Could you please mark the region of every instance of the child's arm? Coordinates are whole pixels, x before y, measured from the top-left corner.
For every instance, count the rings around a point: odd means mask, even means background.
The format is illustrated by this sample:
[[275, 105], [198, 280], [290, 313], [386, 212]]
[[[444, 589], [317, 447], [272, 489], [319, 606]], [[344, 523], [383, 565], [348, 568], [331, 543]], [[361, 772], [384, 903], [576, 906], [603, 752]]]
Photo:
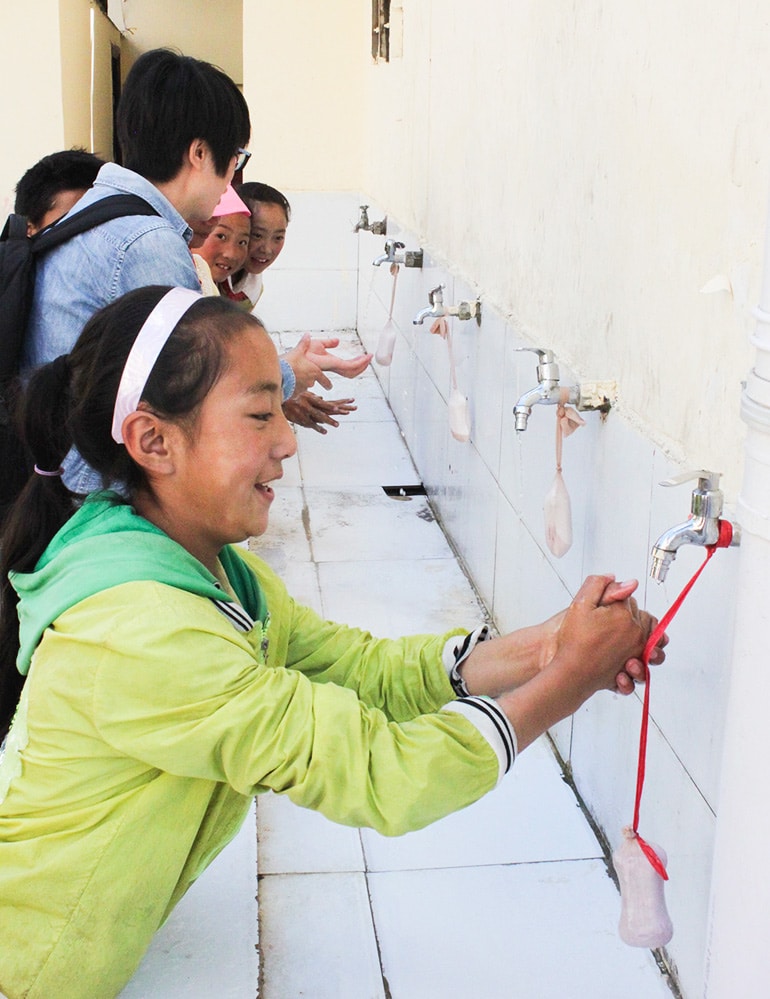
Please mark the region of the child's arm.
[[333, 416], [344, 416], [357, 409], [352, 398], [333, 400], [327, 400], [311, 392], [307, 391], [285, 401], [283, 406], [284, 414], [289, 421], [303, 427], [312, 429], [322, 434], [328, 433], [323, 424], [338, 428], [339, 422]]
[[312, 387], [316, 382], [328, 390], [333, 384], [324, 371], [330, 371], [351, 378], [361, 373], [370, 363], [372, 355], [366, 354], [351, 358], [342, 358], [328, 352], [328, 347], [338, 346], [339, 342], [337, 338], [314, 340], [308, 334], [304, 334], [298, 344], [284, 355], [284, 359], [292, 366], [296, 380], [295, 396]]

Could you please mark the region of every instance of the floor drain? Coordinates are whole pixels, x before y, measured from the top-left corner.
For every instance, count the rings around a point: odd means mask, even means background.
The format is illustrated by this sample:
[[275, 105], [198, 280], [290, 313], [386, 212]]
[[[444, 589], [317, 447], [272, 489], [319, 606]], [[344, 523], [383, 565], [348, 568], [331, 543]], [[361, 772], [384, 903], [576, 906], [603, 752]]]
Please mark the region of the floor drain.
[[426, 496], [425, 486], [421, 483], [419, 484], [384, 486], [382, 488], [385, 494], [391, 498], [404, 500], [416, 496]]

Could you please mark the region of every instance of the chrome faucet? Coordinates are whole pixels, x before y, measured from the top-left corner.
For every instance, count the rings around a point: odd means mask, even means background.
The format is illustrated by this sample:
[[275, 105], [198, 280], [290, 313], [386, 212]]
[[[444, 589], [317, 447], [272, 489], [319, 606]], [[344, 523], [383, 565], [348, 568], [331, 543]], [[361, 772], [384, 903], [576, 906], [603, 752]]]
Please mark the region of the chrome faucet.
[[385, 243], [385, 252], [374, 259], [373, 266], [379, 266], [383, 263], [404, 263], [405, 259], [404, 254], [397, 252], [405, 249], [405, 243], [392, 239], [388, 239]]
[[379, 266], [383, 263], [398, 264], [402, 264], [408, 268], [422, 268], [423, 264], [423, 251], [421, 248], [417, 250], [405, 250], [405, 243], [394, 240], [386, 240], [385, 247], [385, 252], [374, 259], [373, 266]]
[[704, 469], [686, 472], [660, 483], [664, 486], [674, 486], [693, 479], [698, 479], [697, 487], [692, 491], [691, 512], [688, 520], [669, 529], [660, 536], [652, 547], [652, 559], [650, 576], [658, 582], [664, 582], [669, 567], [680, 547], [686, 544], [723, 547], [740, 545], [740, 527], [720, 518], [723, 508], [723, 492], [718, 488], [721, 475]]
[[515, 431], [520, 432], [527, 430], [528, 421], [533, 406], [539, 404], [554, 405], [562, 401], [577, 405], [580, 400], [580, 386], [569, 386], [566, 397], [562, 398], [562, 389], [559, 382], [559, 368], [555, 361], [553, 352], [549, 350], [522, 347], [518, 351], [530, 350], [538, 354], [537, 376], [538, 382], [536, 386], [521, 396], [514, 407]]
[[385, 235], [387, 226], [387, 218], [377, 222], [370, 223], [368, 216], [368, 205], [360, 205], [360, 216], [358, 221], [354, 227], [354, 232], [365, 231], [369, 231], [376, 235]]
[[446, 311], [443, 302], [443, 292], [445, 285], [441, 284], [429, 292], [428, 297], [430, 305], [417, 313], [413, 320], [413, 324], [423, 324], [424, 320], [429, 317], [440, 317], [446, 315]]
[[480, 300], [470, 301], [461, 301], [455, 306], [445, 306], [443, 299], [443, 292], [445, 285], [441, 284], [429, 292], [428, 297], [430, 305], [417, 313], [413, 320], [413, 325], [422, 325], [426, 318], [431, 317], [457, 316], [461, 321], [475, 318], [479, 326], [481, 321], [481, 304]]

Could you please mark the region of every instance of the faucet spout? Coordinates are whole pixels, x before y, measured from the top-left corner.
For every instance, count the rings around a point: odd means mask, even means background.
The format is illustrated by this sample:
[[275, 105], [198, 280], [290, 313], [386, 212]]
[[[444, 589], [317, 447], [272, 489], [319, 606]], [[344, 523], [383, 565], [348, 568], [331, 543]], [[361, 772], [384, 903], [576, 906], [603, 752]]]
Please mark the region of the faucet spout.
[[663, 533], [656, 541], [651, 550], [651, 564], [650, 577], [659, 582], [663, 582], [679, 548], [687, 544], [705, 547], [717, 543], [719, 536], [719, 520], [714, 518], [692, 517], [689, 520], [673, 527]]
[[[550, 350], [534, 349], [540, 359], [537, 368], [538, 382], [536, 386], [523, 394], [516, 403], [513, 410], [516, 432], [525, 432], [533, 405], [556, 405], [561, 401], [577, 404], [580, 394], [580, 387], [577, 385], [569, 387], [566, 391], [560, 386], [558, 367]], [[532, 348], [517, 348], [521, 350], [528, 350]]]
[[373, 266], [379, 266], [383, 263], [404, 263], [404, 255], [397, 252], [405, 249], [405, 244], [399, 241], [388, 239], [385, 244], [385, 252], [374, 259]]
[[558, 401], [559, 389], [558, 382], [541, 382], [520, 397], [513, 409], [516, 432], [522, 432], [526, 430], [533, 406], [539, 404], [553, 404]]
[[736, 546], [740, 544], [740, 532], [739, 527], [721, 519], [723, 504], [723, 495], [718, 486], [720, 474], [704, 470], [689, 472], [660, 483], [665, 486], [676, 485], [693, 478], [698, 478], [698, 485], [692, 492], [691, 513], [688, 520], [669, 529], [661, 534], [652, 547], [650, 577], [659, 582], [663, 582], [679, 548], [687, 544], [705, 547], [715, 545], [719, 547]]
[[420, 310], [413, 319], [413, 325], [422, 325], [425, 319], [429, 317], [439, 318], [448, 314], [443, 302], [443, 295], [444, 285], [440, 285], [430, 291], [428, 296], [430, 305]]
[[429, 317], [438, 316], [433, 305], [422, 309], [417, 313], [413, 320], [413, 325], [422, 325], [425, 319]]
[[354, 227], [354, 232], [357, 232], [361, 230], [368, 231], [370, 228], [370, 224], [368, 216], [368, 205], [360, 205], [360, 215], [359, 219]]
[[376, 222], [370, 222], [368, 215], [368, 205], [360, 205], [360, 217], [352, 230], [356, 233], [363, 231], [368, 231], [375, 235], [382, 235], [386, 233], [387, 225], [387, 218], [381, 220]]

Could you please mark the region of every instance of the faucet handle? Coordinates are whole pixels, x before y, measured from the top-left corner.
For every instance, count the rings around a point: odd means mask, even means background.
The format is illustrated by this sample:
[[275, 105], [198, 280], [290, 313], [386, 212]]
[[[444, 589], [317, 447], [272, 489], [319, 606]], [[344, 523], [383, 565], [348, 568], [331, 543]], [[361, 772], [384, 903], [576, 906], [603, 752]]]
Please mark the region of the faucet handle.
[[718, 490], [721, 473], [699, 468], [698, 470], [689, 470], [667, 479], [660, 482], [660, 485], [667, 487], [679, 485], [697, 479], [698, 483], [697, 488], [702, 491], [713, 490]]
[[515, 349], [518, 351], [528, 351], [536, 353], [538, 356], [537, 377], [539, 382], [547, 382], [558, 383], [560, 376], [558, 364], [555, 361], [553, 351], [541, 348], [521, 347]]
[[723, 506], [723, 496], [718, 484], [722, 474], [703, 469], [684, 472], [660, 483], [664, 486], [678, 485], [691, 480], [697, 479], [699, 484], [692, 490], [691, 505], [691, 516], [709, 518], [717, 520], [721, 517]]
[[554, 355], [552, 351], [547, 349], [531, 347], [520, 347], [514, 349], [518, 352], [526, 351], [538, 354], [540, 364], [552, 363], [554, 360]]
[[446, 284], [440, 284], [428, 293], [428, 298], [431, 305], [439, 304], [443, 304], [443, 290], [445, 290]]

